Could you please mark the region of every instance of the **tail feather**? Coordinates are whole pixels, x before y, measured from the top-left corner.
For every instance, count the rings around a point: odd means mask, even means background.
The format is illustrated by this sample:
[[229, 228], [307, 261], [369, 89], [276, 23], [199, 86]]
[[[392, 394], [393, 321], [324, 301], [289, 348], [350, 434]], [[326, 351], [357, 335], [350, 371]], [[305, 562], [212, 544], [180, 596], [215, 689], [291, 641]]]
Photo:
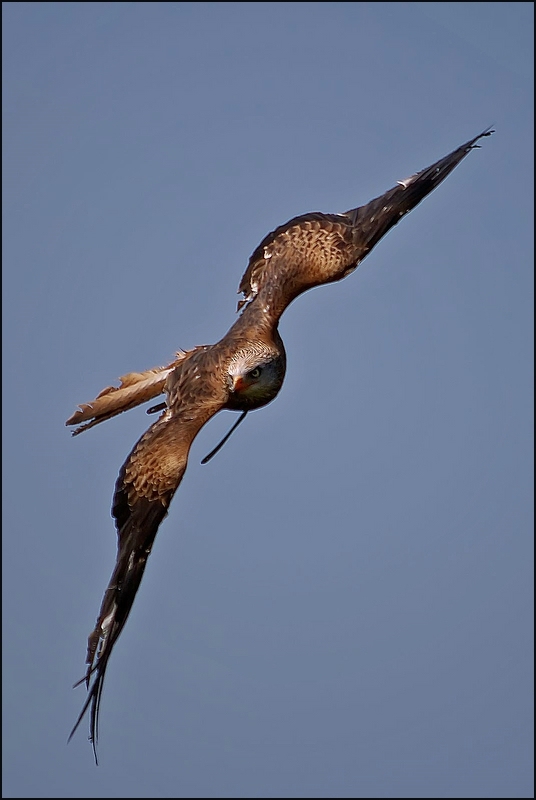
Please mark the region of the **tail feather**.
[[123, 412], [131, 409], [163, 393], [167, 377], [193, 350], [188, 351], [179, 351], [175, 360], [164, 367], [157, 367], [141, 372], [132, 372], [120, 377], [120, 387], [109, 386], [102, 390], [92, 402], [80, 404], [78, 408], [65, 423], [67, 426], [86, 422], [73, 431], [71, 435], [75, 436], [88, 429]]

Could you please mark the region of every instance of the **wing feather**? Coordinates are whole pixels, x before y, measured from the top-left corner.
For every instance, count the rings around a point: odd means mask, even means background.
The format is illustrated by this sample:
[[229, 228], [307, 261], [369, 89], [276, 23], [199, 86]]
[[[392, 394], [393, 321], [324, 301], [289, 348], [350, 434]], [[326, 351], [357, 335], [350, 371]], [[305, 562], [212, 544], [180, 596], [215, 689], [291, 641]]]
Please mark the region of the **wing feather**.
[[238, 310], [253, 303], [257, 298], [273, 327], [290, 302], [299, 294], [314, 286], [339, 280], [352, 272], [381, 238], [407, 213], [440, 184], [471, 150], [479, 146], [476, 142], [481, 138], [491, 135], [494, 131], [487, 129], [426, 169], [398, 183], [395, 187], [366, 204], [341, 214], [325, 214], [317, 212], [295, 217], [266, 236], [252, 254], [239, 287], [244, 299], [239, 301]]
[[403, 180], [398, 181], [396, 186], [379, 197], [362, 206], [346, 212], [344, 216], [349, 219], [355, 230], [354, 239], [360, 250], [360, 261], [387, 232], [406, 214], [413, 209], [442, 182], [473, 149], [481, 147], [476, 142], [480, 139], [491, 135], [494, 131], [488, 129], [459, 147], [452, 152], [429, 167]]
[[165, 411], [140, 439], [121, 468], [116, 484], [112, 511], [118, 534], [118, 552], [114, 570], [104, 595], [96, 625], [88, 639], [85, 677], [75, 685], [85, 682], [89, 692], [81, 712], [70, 734], [71, 738], [90, 708], [90, 735], [97, 764], [97, 747], [100, 700], [107, 666], [110, 656], [127, 620], [142, 579], [147, 561], [157, 533], [186, 469], [190, 447], [199, 430], [224, 404], [217, 392], [213, 397], [207, 392], [199, 403], [194, 393], [187, 399], [176, 398], [176, 407]]

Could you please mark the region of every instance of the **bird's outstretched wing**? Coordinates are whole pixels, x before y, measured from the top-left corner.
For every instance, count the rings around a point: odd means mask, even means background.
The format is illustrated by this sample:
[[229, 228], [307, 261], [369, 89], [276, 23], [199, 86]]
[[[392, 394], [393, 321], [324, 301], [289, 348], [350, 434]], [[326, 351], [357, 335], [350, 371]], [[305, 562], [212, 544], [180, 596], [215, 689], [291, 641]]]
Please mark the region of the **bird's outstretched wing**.
[[339, 280], [354, 270], [375, 245], [397, 222], [440, 184], [477, 144], [478, 140], [494, 133], [489, 128], [431, 166], [404, 180], [398, 181], [395, 187], [366, 204], [341, 214], [327, 214], [316, 212], [295, 217], [266, 236], [253, 253], [238, 289], [245, 296], [238, 304], [239, 311], [244, 305], [260, 305], [274, 326], [290, 302], [299, 294], [314, 286]]
[[66, 426], [79, 425], [71, 434], [75, 436], [89, 429], [102, 422], [152, 399], [163, 393], [166, 380], [171, 371], [193, 353], [195, 349], [177, 352], [175, 360], [166, 366], [153, 368], [142, 372], [131, 372], [119, 378], [120, 383], [119, 387], [110, 386], [101, 391], [96, 398], [88, 403], [82, 403], [66, 422]]
[[120, 471], [116, 484], [112, 511], [118, 533], [118, 550], [115, 568], [105, 593], [95, 628], [89, 637], [86, 661], [87, 669], [85, 677], [75, 685], [85, 682], [88, 689], [88, 696], [69, 738], [73, 735], [90, 707], [90, 735], [96, 759], [99, 707], [108, 660], [126, 622], [142, 579], [148, 557], [160, 524], [166, 515], [171, 500], [181, 481], [187, 466], [188, 455], [192, 442], [201, 428], [224, 404], [226, 393], [206, 380], [200, 383], [192, 380], [200, 371], [195, 365], [192, 370], [179, 368], [168, 381], [166, 388], [170, 406], [138, 441]]

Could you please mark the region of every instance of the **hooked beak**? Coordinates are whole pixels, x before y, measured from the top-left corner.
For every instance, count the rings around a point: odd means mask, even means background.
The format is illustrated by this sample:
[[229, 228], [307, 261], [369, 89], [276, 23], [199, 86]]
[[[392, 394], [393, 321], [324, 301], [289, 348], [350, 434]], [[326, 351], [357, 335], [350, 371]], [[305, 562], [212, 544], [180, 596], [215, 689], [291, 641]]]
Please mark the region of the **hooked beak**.
[[245, 380], [240, 376], [236, 376], [238, 377], [232, 379], [232, 391], [235, 393], [240, 393], [246, 388], [247, 384]]

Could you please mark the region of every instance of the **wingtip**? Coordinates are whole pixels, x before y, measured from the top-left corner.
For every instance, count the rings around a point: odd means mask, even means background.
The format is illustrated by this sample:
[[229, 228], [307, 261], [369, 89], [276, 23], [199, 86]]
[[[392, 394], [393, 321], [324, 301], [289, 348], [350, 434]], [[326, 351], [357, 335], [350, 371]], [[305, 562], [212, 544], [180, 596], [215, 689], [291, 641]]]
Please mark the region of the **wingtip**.
[[479, 148], [482, 146], [475, 143], [482, 138], [490, 136], [496, 132], [494, 127], [492, 125], [487, 128], [480, 134], [473, 139], [469, 145], [473, 149]]

